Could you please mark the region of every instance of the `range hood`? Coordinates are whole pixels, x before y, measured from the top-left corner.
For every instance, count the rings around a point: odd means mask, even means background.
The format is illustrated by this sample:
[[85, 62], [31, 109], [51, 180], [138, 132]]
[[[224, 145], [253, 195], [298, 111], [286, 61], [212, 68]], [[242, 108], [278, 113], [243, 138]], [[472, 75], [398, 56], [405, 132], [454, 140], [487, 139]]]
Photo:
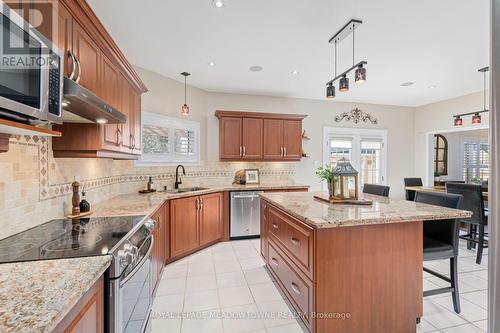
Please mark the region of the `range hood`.
[[71, 79], [64, 77], [63, 100], [62, 106], [64, 110], [79, 117], [70, 117], [64, 121], [69, 122], [76, 118], [79, 119], [83, 118], [90, 122], [104, 124], [122, 124], [127, 122], [127, 116], [111, 106], [94, 93], [83, 87]]

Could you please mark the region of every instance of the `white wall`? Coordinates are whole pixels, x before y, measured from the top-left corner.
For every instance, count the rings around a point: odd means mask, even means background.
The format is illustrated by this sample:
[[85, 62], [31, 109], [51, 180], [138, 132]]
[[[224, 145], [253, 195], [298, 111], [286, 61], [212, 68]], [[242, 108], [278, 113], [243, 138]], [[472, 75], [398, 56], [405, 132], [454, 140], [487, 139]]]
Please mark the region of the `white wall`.
[[[439, 102], [417, 107], [415, 111], [414, 132], [415, 137], [414, 144], [414, 157], [415, 163], [414, 176], [422, 177], [425, 183], [430, 184], [433, 180], [432, 174], [425, 173], [429, 162], [429, 157], [428, 153], [433, 146], [432, 140], [428, 141], [429, 133], [445, 133], [454, 129], [453, 122], [453, 115], [463, 113], [478, 111], [482, 109], [483, 97], [482, 92], [471, 94]], [[477, 129], [471, 123], [471, 116], [464, 117], [464, 125], [462, 131]], [[487, 112], [482, 114], [482, 125], [488, 126], [489, 122], [489, 116]]]
[[[191, 107], [192, 114], [189, 119], [201, 121], [202, 139], [201, 158], [205, 163], [218, 162], [219, 157], [218, 146], [218, 121], [214, 114], [216, 110], [224, 110], [304, 114], [308, 115], [302, 125], [312, 139], [304, 142], [304, 149], [312, 157], [304, 158], [299, 162], [269, 163], [270, 167], [280, 168], [284, 166], [296, 169], [296, 182], [310, 184], [312, 189], [320, 190], [321, 186], [314, 173], [316, 167], [322, 163], [322, 155], [323, 143], [322, 135], [324, 126], [343, 127], [376, 128], [388, 130], [388, 160], [387, 181], [391, 189], [391, 196], [403, 196], [402, 179], [413, 174], [414, 156], [414, 128], [413, 124], [414, 108], [381, 105], [289, 98], [284, 98], [207, 92], [190, 87], [188, 91], [188, 103]], [[143, 110], [151, 112], [160, 113], [180, 118], [180, 107], [183, 102], [183, 84], [155, 73], [139, 68], [135, 68], [150, 90], [143, 98]], [[352, 110], [355, 106], [378, 117], [378, 125], [364, 124], [354, 124], [350, 122], [335, 123], [333, 118], [339, 113]]]

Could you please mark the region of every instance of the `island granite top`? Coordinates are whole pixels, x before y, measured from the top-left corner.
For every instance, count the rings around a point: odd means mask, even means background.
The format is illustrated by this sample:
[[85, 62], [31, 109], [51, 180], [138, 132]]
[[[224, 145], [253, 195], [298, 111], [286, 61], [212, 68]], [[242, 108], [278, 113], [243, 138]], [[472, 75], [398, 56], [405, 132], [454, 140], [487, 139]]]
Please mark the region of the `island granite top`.
[[396, 199], [373, 195], [363, 194], [362, 198], [372, 200], [374, 204], [366, 206], [356, 205], [331, 204], [314, 199], [314, 195], [323, 196], [323, 192], [278, 192], [274, 193], [265, 193], [260, 195], [264, 200], [279, 208], [294, 217], [302, 221], [315, 228], [325, 228], [355, 226], [363, 225], [406, 222], [432, 220], [438, 220], [460, 218], [467, 218], [472, 216], [471, 212], [414, 202], [401, 199]]

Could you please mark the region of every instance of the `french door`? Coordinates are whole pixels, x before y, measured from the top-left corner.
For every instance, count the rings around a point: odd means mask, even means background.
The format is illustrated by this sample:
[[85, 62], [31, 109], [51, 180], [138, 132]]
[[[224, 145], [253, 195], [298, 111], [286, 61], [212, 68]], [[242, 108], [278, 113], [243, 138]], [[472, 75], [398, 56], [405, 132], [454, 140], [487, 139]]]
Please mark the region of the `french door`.
[[386, 184], [386, 162], [387, 156], [386, 152], [387, 130], [361, 129], [344, 128], [324, 127], [324, 136], [323, 163], [332, 167], [336, 165], [339, 160], [344, 159], [348, 160], [359, 173], [360, 191], [364, 184]]

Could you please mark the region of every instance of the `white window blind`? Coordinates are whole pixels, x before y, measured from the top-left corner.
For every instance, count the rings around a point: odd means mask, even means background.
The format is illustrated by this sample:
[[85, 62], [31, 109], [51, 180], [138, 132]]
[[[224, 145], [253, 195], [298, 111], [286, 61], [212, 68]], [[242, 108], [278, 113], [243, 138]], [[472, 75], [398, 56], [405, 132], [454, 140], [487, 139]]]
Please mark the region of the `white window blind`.
[[481, 181], [486, 181], [489, 177], [489, 144], [484, 142], [472, 141], [465, 141], [463, 144], [463, 178], [466, 182], [470, 182], [474, 178]]
[[143, 139], [142, 154], [136, 165], [140, 166], [159, 165], [174, 165], [180, 163], [188, 163], [195, 164], [199, 163], [200, 139], [200, 125], [198, 122], [175, 118], [152, 113], [144, 112], [142, 119], [142, 131]]

